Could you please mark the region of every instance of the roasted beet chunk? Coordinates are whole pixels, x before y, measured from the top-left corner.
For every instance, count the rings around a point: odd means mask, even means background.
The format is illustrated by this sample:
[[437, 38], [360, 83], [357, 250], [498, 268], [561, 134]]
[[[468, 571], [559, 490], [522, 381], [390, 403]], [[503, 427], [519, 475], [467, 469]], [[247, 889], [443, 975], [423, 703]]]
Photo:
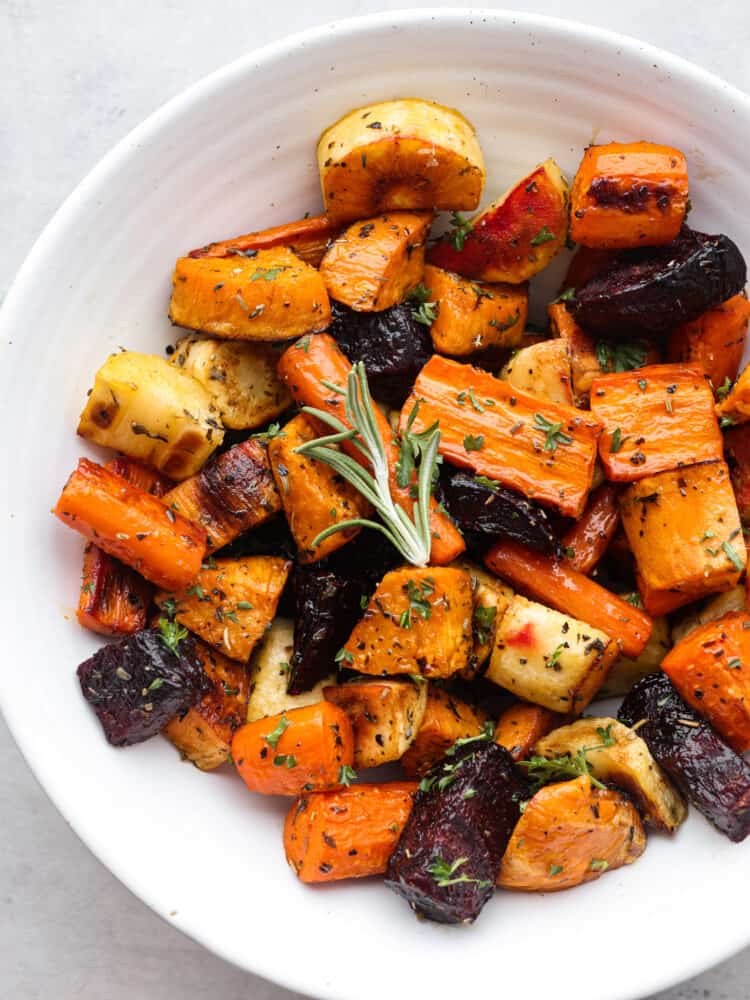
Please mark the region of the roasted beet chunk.
[[493, 892], [506, 846], [520, 815], [520, 802], [530, 797], [529, 787], [507, 751], [488, 738], [480, 737], [472, 740], [459, 741], [421, 782], [412, 812], [389, 863], [386, 876], [386, 883], [407, 900], [416, 913], [442, 923], [472, 923]]
[[750, 764], [726, 744], [710, 725], [683, 700], [665, 674], [658, 672], [647, 676], [637, 683], [624, 700], [618, 713], [619, 720], [629, 726], [641, 723], [637, 734], [644, 739], [655, 759], [683, 790], [687, 797], [710, 822], [735, 842], [742, 841], [750, 832]]
[[676, 240], [664, 246], [624, 252], [618, 255], [613, 267], [589, 281], [577, 291], [572, 307], [576, 320], [590, 333], [613, 337], [632, 337], [640, 335], [662, 335], [682, 324], [694, 320], [704, 312], [740, 292], [746, 282], [746, 266], [743, 256], [733, 241], [723, 235], [707, 235], [684, 227]]
[[196, 703], [210, 685], [196, 654], [194, 640], [188, 635], [178, 643], [179, 655], [173, 653], [164, 642], [160, 629], [149, 629], [102, 648], [79, 666], [77, 672], [84, 697], [93, 706], [109, 743], [115, 746], [126, 746], [144, 741], [160, 732], [166, 724]]
[[544, 553], [552, 552], [558, 546], [550, 519], [542, 507], [497, 483], [458, 471], [448, 470], [441, 478], [443, 503], [449, 514], [461, 530], [492, 536], [508, 537]]
[[407, 302], [379, 312], [356, 312], [339, 303], [331, 302], [333, 320], [328, 332], [335, 338], [346, 357], [353, 363], [360, 361], [365, 363], [371, 392], [376, 399], [393, 407], [400, 407], [408, 394], [418, 373], [433, 353], [432, 343], [428, 327], [415, 321], [413, 307]]

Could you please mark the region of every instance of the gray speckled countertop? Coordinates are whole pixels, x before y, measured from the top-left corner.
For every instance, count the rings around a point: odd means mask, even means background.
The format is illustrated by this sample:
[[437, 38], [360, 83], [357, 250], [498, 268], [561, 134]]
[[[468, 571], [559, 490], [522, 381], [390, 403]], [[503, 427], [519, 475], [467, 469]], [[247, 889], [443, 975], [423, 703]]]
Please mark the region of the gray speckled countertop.
[[[314, 5], [295, 0], [261, 4], [243, 0], [1, 0], [0, 5], [1, 88], [0, 145], [4, 170], [0, 194], [0, 297], [4, 294], [32, 243], [63, 198], [113, 144], [156, 107], [205, 74], [253, 48], [293, 31], [344, 16], [407, 6], [433, 6], [425, 3], [321, 0]], [[160, 920], [109, 874], [78, 840], [41, 792], [0, 720], [0, 996], [9, 1000], [75, 1000], [245, 1000], [292, 1000], [293, 995], [225, 964]], [[634, 0], [619, 7], [586, 0], [512, 1], [509, 6], [588, 22], [638, 36], [697, 62], [750, 91], [750, 23], [745, 0], [715, 0], [710, 4], [686, 4], [681, 0]], [[750, 996], [750, 954], [749, 950], [695, 980], [660, 995], [659, 1000], [747, 1000]], [[23, 669], [23, 664], [6, 664], [4, 669]]]

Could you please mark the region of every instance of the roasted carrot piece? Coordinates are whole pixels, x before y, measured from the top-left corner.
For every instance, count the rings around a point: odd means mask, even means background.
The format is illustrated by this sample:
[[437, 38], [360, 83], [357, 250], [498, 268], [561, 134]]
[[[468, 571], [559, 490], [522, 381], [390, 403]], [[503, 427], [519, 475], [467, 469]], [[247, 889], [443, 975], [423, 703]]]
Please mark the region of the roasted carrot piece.
[[87, 543], [84, 553], [82, 579], [77, 616], [78, 621], [82, 626], [100, 634], [111, 636], [133, 634], [146, 627], [148, 608], [154, 592], [153, 585], [129, 567], [108, 555], [92, 543]]
[[393, 212], [354, 223], [336, 239], [321, 261], [320, 272], [330, 297], [358, 311], [381, 311], [401, 302], [422, 279], [426, 239], [432, 220], [432, 213]]
[[649, 616], [561, 561], [537, 553], [515, 542], [505, 541], [494, 545], [486, 555], [485, 562], [489, 569], [536, 600], [598, 628], [620, 644], [623, 654], [636, 658], [643, 650], [650, 635], [653, 623]]
[[263, 250], [279, 247], [286, 247], [307, 263], [315, 267], [319, 265], [330, 241], [340, 234], [341, 225], [332, 223], [326, 215], [322, 214], [297, 220], [264, 230], [238, 236], [228, 240], [212, 243], [190, 252], [188, 256], [192, 258], [244, 256], [252, 259], [255, 255], [252, 251]]
[[206, 549], [205, 533], [202, 528], [170, 509], [160, 500], [92, 461], [82, 458], [65, 486], [53, 512], [61, 520], [158, 586], [176, 590], [186, 586], [198, 575]]
[[716, 412], [722, 419], [722, 426], [736, 424], [741, 424], [750, 420], [750, 365], [746, 365], [731, 390], [717, 407]]
[[481, 709], [477, 709], [442, 689], [430, 686], [425, 713], [416, 737], [407, 751], [400, 760], [408, 776], [412, 777], [424, 775], [445, 753], [457, 740], [480, 735], [488, 717]]
[[133, 459], [123, 456], [118, 456], [105, 464], [105, 468], [126, 480], [133, 485], [159, 498], [163, 497], [173, 487], [173, 482], [153, 468]]
[[361, 784], [332, 791], [305, 793], [293, 804], [286, 818], [284, 830], [284, 842], [287, 861], [300, 880], [309, 884], [383, 874], [410, 813], [418, 786], [416, 782], [401, 781], [382, 784]]
[[724, 442], [725, 456], [729, 466], [731, 479], [741, 521], [745, 524], [750, 524], [750, 427], [742, 426], [728, 430], [724, 435]]
[[587, 147], [572, 186], [570, 236], [576, 242], [592, 248], [619, 249], [661, 245], [670, 242], [677, 237], [686, 215], [688, 190], [688, 173], [684, 155], [676, 149], [647, 142], [613, 143]]
[[639, 814], [626, 795], [612, 789], [596, 789], [585, 775], [574, 780], [548, 785], [538, 791], [528, 803], [511, 837], [502, 862], [497, 884], [504, 889], [531, 891], [555, 891], [572, 887], [597, 878], [605, 872], [634, 862], [645, 851], [646, 837]]
[[341, 709], [325, 700], [317, 703], [245, 724], [235, 732], [232, 742], [232, 756], [240, 776], [251, 791], [266, 794], [295, 796], [306, 790], [321, 790], [338, 787], [347, 776], [341, 769], [352, 767], [354, 740], [348, 715]]
[[649, 366], [637, 370], [599, 376], [593, 381], [591, 389], [591, 409], [594, 416], [605, 428], [599, 442], [600, 457], [608, 479], [621, 482], [631, 482], [655, 473], [707, 461], [714, 461], [722, 458], [722, 438], [714, 412], [713, 394], [702, 370], [674, 364]]
[[718, 620], [710, 622], [692, 631], [669, 652], [662, 664], [662, 668], [686, 702], [702, 715], [736, 751], [741, 753], [750, 749], [750, 615], [746, 612], [730, 612]]
[[[302, 340], [288, 349], [282, 356], [279, 363], [279, 373], [297, 402], [323, 410], [347, 423], [342, 397], [326, 388], [324, 381], [345, 387], [352, 366], [330, 336], [323, 334]], [[447, 516], [439, 511], [437, 503], [432, 499], [430, 521], [433, 538], [430, 562], [439, 565], [449, 563], [464, 551], [465, 545], [461, 535]], [[399, 487], [396, 478], [396, 466], [398, 459], [398, 450], [390, 424], [376, 406], [374, 414], [389, 460], [391, 493], [397, 503], [411, 516], [414, 502], [409, 487]], [[342, 447], [354, 458], [362, 462], [362, 453], [348, 442], [343, 442]]]
[[414, 432], [424, 431], [436, 421], [440, 423], [440, 453], [451, 463], [491, 478], [529, 497], [554, 506], [566, 515], [576, 517], [582, 513], [593, 478], [599, 424], [588, 414], [569, 406], [552, 403], [517, 389], [484, 371], [435, 355], [422, 369], [401, 412], [401, 428], [411, 421]]
[[605, 482], [592, 493], [583, 515], [568, 531], [563, 538], [562, 547], [564, 558], [573, 569], [586, 575], [590, 574], [606, 551], [613, 537], [619, 523], [618, 488]]
[[512, 705], [501, 714], [495, 728], [494, 741], [505, 747], [516, 761], [527, 758], [536, 742], [555, 728], [565, 723], [567, 717], [537, 705], [519, 701]]
[[667, 361], [702, 367], [717, 391], [736, 378], [742, 358], [750, 314], [750, 303], [744, 293], [735, 296], [706, 312], [697, 319], [678, 328], [670, 335], [667, 357]]

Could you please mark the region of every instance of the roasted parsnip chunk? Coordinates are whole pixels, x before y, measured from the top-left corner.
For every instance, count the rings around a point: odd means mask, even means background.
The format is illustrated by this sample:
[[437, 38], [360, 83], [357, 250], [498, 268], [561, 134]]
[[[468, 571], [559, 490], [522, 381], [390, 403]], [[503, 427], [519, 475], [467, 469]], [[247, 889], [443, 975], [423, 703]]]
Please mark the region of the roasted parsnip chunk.
[[289, 668], [293, 650], [294, 623], [290, 619], [276, 618], [254, 651], [249, 664], [250, 682], [250, 693], [248, 702], [247, 721], [251, 722], [264, 717], [276, 715], [292, 709], [316, 703], [323, 700], [323, 688], [335, 682], [334, 671], [309, 691], [296, 695], [288, 695], [287, 690]]
[[500, 377], [510, 383], [514, 387], [552, 402], [574, 405], [574, 400], [572, 388], [571, 365], [566, 343], [559, 338], [534, 344], [517, 351], [500, 373]]

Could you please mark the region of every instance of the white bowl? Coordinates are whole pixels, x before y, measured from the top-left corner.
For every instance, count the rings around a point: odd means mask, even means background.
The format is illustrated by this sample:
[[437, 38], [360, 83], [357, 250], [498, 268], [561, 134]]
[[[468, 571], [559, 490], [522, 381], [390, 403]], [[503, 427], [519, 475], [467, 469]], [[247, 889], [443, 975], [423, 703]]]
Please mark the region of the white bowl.
[[664, 987], [724, 958], [750, 941], [745, 909], [750, 845], [733, 846], [695, 813], [673, 841], [654, 835], [639, 863], [572, 892], [541, 896], [499, 893], [470, 930], [417, 922], [406, 905], [376, 880], [312, 889], [299, 884], [285, 866], [280, 832], [287, 803], [251, 796], [232, 774], [205, 774], [180, 763], [172, 746], [159, 739], [125, 751], [110, 749], [78, 689], [74, 669], [95, 643], [74, 621], [82, 542], [47, 513], [84, 446], [75, 437], [76, 419], [95, 370], [117, 345], [159, 353], [174, 334], [165, 318], [173, 259], [194, 246], [319, 210], [314, 151], [320, 129], [356, 104], [418, 94], [460, 108], [477, 126], [489, 168], [488, 196], [551, 154], [571, 173], [591, 140], [647, 138], [681, 147], [690, 159], [694, 225], [728, 233], [750, 252], [750, 220], [746, 211], [746, 156], [750, 117], [749, 98], [695, 67], [630, 39], [544, 17], [485, 11], [423, 10], [347, 21], [297, 35], [239, 60], [173, 100], [117, 146], [69, 198], [34, 247], [3, 307], [1, 325], [3, 516], [6, 546], [1, 589], [6, 659], [0, 678], [1, 703], [19, 747], [52, 800], [97, 856], [156, 912], [221, 956], [249, 970], [319, 997], [370, 1000], [427, 993], [436, 1000], [496, 992], [564, 1000], [626, 1000]]

